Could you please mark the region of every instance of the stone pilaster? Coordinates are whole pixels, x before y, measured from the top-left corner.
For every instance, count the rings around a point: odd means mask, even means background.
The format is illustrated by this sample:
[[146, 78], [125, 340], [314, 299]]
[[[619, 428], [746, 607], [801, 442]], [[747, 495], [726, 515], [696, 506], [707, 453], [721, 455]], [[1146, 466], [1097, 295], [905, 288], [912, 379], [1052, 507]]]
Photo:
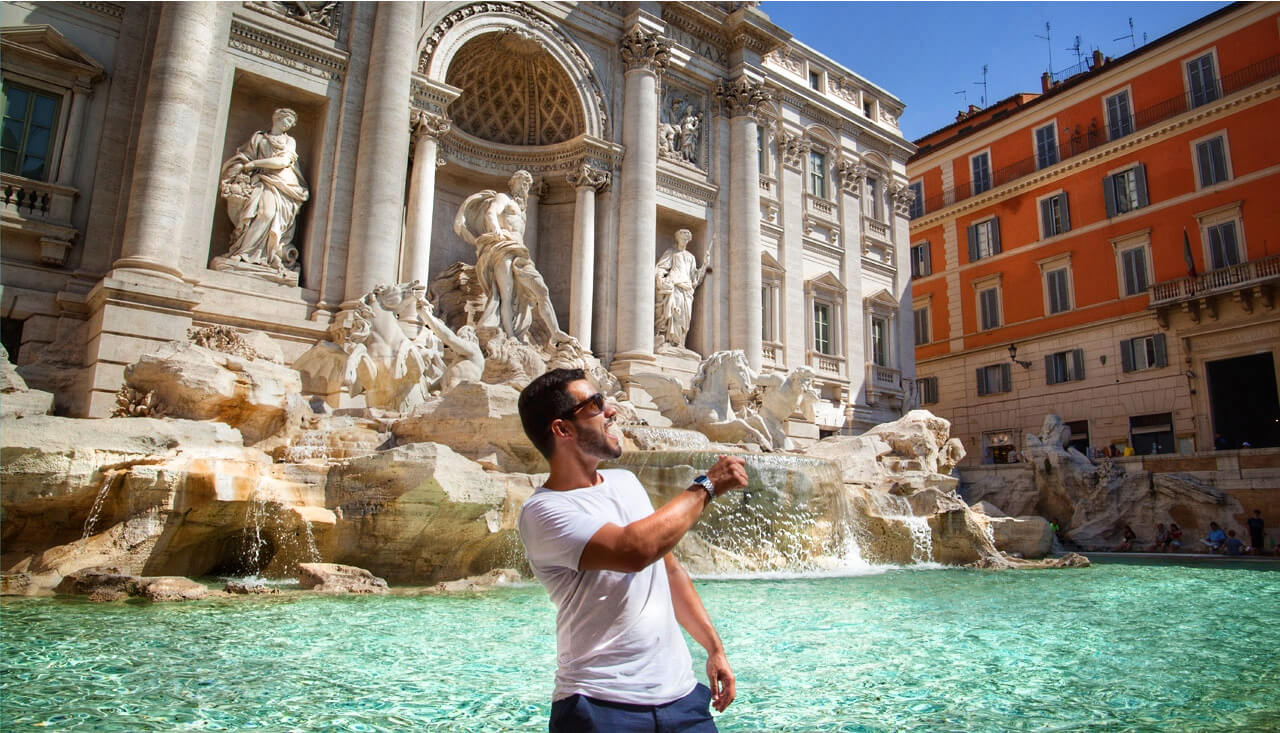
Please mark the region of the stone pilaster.
[[410, 177], [401, 281], [406, 282], [416, 279], [425, 284], [429, 282], [429, 275], [434, 196], [435, 174], [439, 163], [438, 148], [440, 139], [450, 128], [450, 121], [443, 116], [416, 109], [411, 116], [411, 130], [414, 154]]
[[657, 78], [669, 60], [670, 43], [659, 35], [637, 28], [621, 38], [620, 51], [625, 68], [622, 138], [626, 153], [622, 163], [619, 188], [621, 217], [618, 239], [618, 266], [616, 359], [653, 360], [654, 275], [656, 259], [657, 129], [658, 123]]
[[743, 76], [729, 83], [718, 82], [716, 96], [729, 120], [730, 167], [729, 172], [729, 256], [728, 277], [731, 284], [729, 310], [729, 347], [743, 350], [752, 368], [758, 371], [761, 367], [762, 351], [762, 328], [761, 295], [762, 290], [759, 185], [759, 163], [756, 150], [757, 120], [760, 105], [770, 99], [761, 82]]
[[[914, 328], [913, 299], [910, 272], [910, 236], [909, 211], [915, 195], [905, 182], [897, 182], [891, 187], [893, 206], [891, 233], [893, 242], [896, 267], [896, 283], [895, 294], [899, 301], [896, 340], [897, 362], [905, 395], [913, 394], [915, 374], [914, 347]], [[904, 413], [907, 408], [904, 404]]]
[[576, 170], [567, 176], [568, 183], [574, 187], [576, 196], [574, 220], [572, 254], [569, 332], [584, 346], [591, 349], [592, 317], [594, 303], [595, 213], [597, 192], [609, 184], [610, 173], [583, 162]]
[[345, 295], [347, 306], [379, 284], [393, 284], [399, 275], [398, 261], [406, 175], [404, 163], [409, 155], [410, 133], [404, 121], [405, 101], [410, 93], [411, 75], [416, 63], [415, 42], [419, 9], [415, 3], [378, 3], [375, 19], [361, 121], [349, 244], [347, 253]]
[[218, 4], [212, 2], [166, 3], [161, 12], [144, 106], [122, 244], [122, 255], [114, 267], [145, 270], [181, 280], [178, 264], [183, 257], [173, 249], [184, 241], [184, 214], [190, 207], [186, 201], [197, 140], [191, 128], [201, 116], [211, 54], [217, 29]]
[[545, 179], [535, 178], [527, 194], [525, 208], [526, 222], [523, 241], [530, 254], [530, 258], [536, 263], [539, 258], [539, 212], [541, 200], [546, 197], [550, 188]]

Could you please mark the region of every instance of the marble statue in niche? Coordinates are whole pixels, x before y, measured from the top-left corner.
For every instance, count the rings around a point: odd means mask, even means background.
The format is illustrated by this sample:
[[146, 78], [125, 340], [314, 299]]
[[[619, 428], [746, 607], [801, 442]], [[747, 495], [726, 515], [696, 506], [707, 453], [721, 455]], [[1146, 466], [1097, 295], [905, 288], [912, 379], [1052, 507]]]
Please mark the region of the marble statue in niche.
[[234, 226], [229, 253], [213, 260], [213, 269], [243, 272], [281, 283], [297, 285], [299, 265], [299, 251], [293, 242], [298, 212], [310, 195], [299, 165], [295, 139], [286, 132], [297, 123], [297, 114], [289, 108], [279, 108], [273, 113], [271, 130], [257, 132], [222, 165], [219, 192], [226, 201], [228, 214]]
[[475, 247], [477, 255], [475, 270], [477, 279], [488, 300], [478, 322], [478, 330], [497, 326], [519, 343], [529, 343], [531, 329], [537, 319], [548, 345], [552, 347], [570, 337], [559, 326], [545, 281], [534, 265], [524, 241], [527, 199], [533, 178], [526, 170], [519, 170], [509, 179], [510, 194], [485, 190], [468, 197], [460, 207], [454, 222], [454, 231], [465, 241]]
[[693, 237], [689, 229], [679, 229], [675, 235], [675, 246], [667, 249], [657, 261], [655, 273], [655, 339], [660, 349], [665, 347], [683, 351], [691, 320], [694, 293], [710, 270], [710, 252], [700, 268], [693, 254], [687, 251], [687, 246]]

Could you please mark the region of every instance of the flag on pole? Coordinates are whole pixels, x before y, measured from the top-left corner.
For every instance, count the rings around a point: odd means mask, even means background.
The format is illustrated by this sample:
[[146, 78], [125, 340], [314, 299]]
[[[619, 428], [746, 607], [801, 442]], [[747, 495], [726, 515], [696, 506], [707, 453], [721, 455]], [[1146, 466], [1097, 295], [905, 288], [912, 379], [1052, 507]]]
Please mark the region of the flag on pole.
[[1197, 273], [1188, 234], [1184, 226], [1184, 258], [1186, 263], [1188, 277], [1197, 277]]

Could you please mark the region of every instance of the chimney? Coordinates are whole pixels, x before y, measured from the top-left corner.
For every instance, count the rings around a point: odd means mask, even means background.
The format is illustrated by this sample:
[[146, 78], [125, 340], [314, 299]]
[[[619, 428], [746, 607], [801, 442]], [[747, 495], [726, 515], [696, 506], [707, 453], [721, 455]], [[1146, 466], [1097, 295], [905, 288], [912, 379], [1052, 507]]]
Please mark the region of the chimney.
[[1042, 87], [1042, 92], [1048, 92], [1052, 85], [1052, 78], [1049, 72], [1044, 72], [1041, 77]]
[[1092, 53], [1092, 69], [1099, 69], [1104, 63], [1104, 57], [1100, 49], [1094, 49]]

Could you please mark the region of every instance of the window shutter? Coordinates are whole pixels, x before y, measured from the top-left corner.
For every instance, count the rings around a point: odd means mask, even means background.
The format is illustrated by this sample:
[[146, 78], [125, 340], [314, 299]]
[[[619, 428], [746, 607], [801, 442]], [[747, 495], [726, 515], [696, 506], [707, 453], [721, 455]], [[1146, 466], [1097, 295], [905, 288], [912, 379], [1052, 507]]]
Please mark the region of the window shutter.
[[1083, 380], [1085, 377], [1085, 370], [1083, 349], [1076, 348], [1072, 353], [1073, 366], [1072, 373], [1072, 379], [1077, 380]]
[[1012, 388], [1010, 363], [1001, 363], [1000, 368], [1002, 384], [1002, 392], [1009, 392]]
[[1051, 236], [1055, 233], [1052, 219], [1052, 205], [1053, 197], [1044, 199], [1040, 203], [1040, 209], [1042, 225], [1042, 238], [1047, 238]]
[[1145, 174], [1145, 166], [1139, 163], [1135, 168], [1134, 176], [1135, 175], [1138, 200], [1138, 207], [1146, 207], [1149, 203], [1147, 185]]
[[932, 275], [930, 242], [926, 241], [923, 246], [923, 260], [921, 264], [921, 275]]
[[979, 397], [988, 394], [985, 376], [985, 368], [978, 368], [976, 371], [976, 380]]
[[1116, 215], [1116, 206], [1114, 186], [1114, 181], [1112, 176], [1108, 176], [1103, 179], [1104, 196], [1105, 200], [1106, 214], [1109, 219]]
[[1165, 336], [1163, 333], [1157, 333], [1154, 338], [1156, 362], [1155, 367], [1163, 367], [1167, 366], [1167, 362]]
[[967, 227], [969, 262], [976, 262], [978, 258], [977, 231], [977, 225], [971, 225]]
[[1057, 197], [1060, 201], [1060, 210], [1062, 214], [1062, 232], [1069, 231], [1071, 228], [1067, 194], [1065, 192], [1058, 195]]
[[1045, 377], [1047, 385], [1052, 385], [1057, 383], [1053, 366], [1053, 355], [1047, 355], [1044, 357], [1045, 363]]
[[1002, 250], [1001, 245], [999, 217], [997, 217], [990, 220], [990, 228], [992, 243], [992, 250], [993, 254], [999, 254]]
[[1204, 142], [1197, 145], [1196, 149], [1200, 175], [1199, 174], [1201, 188], [1211, 185], [1214, 179], [1213, 172], [1213, 162], [1209, 142]]
[[1122, 368], [1124, 372], [1131, 372], [1135, 370], [1134, 357], [1134, 340], [1130, 339], [1120, 342], [1122, 361]]

